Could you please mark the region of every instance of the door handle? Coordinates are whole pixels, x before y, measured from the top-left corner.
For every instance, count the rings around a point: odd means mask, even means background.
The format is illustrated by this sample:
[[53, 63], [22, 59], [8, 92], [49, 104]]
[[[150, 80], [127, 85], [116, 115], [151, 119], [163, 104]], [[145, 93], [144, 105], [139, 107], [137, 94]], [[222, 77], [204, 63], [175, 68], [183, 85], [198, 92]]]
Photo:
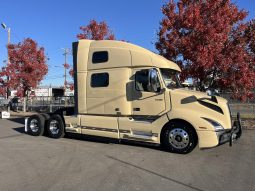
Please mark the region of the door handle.
[[155, 101], [163, 101], [163, 99], [155, 99]]
[[140, 111], [140, 108], [133, 108], [133, 111]]

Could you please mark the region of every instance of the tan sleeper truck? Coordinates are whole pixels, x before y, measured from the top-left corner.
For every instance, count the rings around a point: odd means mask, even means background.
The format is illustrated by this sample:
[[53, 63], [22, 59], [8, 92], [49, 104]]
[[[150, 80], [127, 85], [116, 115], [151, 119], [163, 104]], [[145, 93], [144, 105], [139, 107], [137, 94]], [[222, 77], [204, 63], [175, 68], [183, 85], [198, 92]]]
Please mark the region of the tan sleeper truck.
[[55, 138], [62, 138], [67, 132], [113, 138], [121, 140], [129, 140], [159, 144], [171, 152], [184, 153], [191, 152], [198, 143], [200, 148], [209, 148], [217, 146], [227, 142], [231, 145], [233, 140], [240, 138], [242, 131], [240, 115], [237, 115], [237, 120], [232, 123], [230, 110], [227, 101], [221, 97], [211, 96], [200, 92], [187, 90], [182, 88], [178, 77], [181, 70], [178, 65], [150, 51], [135, 45], [129, 43], [118, 41], [101, 41], [81, 40], [73, 44], [74, 83], [75, 87], [75, 108], [66, 108], [58, 110], [54, 113], [33, 115], [26, 120], [25, 127], [25, 131], [32, 135], [37, 136], [41, 135], [45, 133], [50, 137]]

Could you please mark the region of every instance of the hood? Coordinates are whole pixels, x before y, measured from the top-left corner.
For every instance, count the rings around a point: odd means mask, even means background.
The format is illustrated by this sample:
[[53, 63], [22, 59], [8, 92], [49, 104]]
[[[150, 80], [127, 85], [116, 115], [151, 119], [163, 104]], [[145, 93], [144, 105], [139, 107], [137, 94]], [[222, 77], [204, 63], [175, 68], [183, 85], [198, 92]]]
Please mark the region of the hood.
[[224, 128], [228, 129], [232, 127], [231, 122], [230, 112], [227, 104], [227, 100], [221, 97], [217, 96], [209, 96], [205, 93], [196, 91], [192, 91], [184, 89], [180, 88], [182, 89], [175, 89], [171, 91], [170, 91], [172, 107], [172, 113], [178, 113], [178, 116], [187, 115], [186, 119], [184, 120], [189, 120], [189, 116], [193, 116], [193, 121], [196, 117], [198, 122], [201, 118], [207, 118], [216, 121], [221, 124]]
[[[191, 90], [189, 90], [182, 88], [178, 89], [176, 89], [176, 92], [185, 96], [190, 97], [195, 96], [193, 97], [199, 100], [200, 99], [208, 101], [217, 103], [221, 105], [222, 104], [226, 104], [227, 102], [227, 100], [221, 97], [217, 96], [210, 96], [206, 94], [208, 93], [202, 92]], [[213, 99], [217, 98], [216, 99], [216, 100]], [[218, 102], [215, 102], [216, 101]]]

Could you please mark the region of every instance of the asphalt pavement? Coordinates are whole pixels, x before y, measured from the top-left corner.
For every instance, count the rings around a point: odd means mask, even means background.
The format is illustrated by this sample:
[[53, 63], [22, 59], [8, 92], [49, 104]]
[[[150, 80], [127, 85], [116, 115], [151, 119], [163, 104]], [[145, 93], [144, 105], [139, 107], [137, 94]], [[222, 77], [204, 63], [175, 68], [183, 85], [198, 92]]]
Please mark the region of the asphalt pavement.
[[255, 191], [255, 130], [245, 130], [240, 140], [231, 147], [224, 145], [212, 149], [200, 150], [197, 148], [190, 154], [183, 155], [166, 152], [157, 147], [132, 143], [124, 143], [120, 144], [116, 141], [96, 139], [90, 137], [70, 136], [66, 138], [58, 139], [52, 139], [45, 136], [35, 137], [25, 134], [24, 131], [23, 119], [18, 118], [9, 120], [0, 119], [0, 191], [68, 191], [72, 190], [97, 191], [141, 191], [187, 190], [204, 191], [223, 191], [227, 190], [238, 191]]

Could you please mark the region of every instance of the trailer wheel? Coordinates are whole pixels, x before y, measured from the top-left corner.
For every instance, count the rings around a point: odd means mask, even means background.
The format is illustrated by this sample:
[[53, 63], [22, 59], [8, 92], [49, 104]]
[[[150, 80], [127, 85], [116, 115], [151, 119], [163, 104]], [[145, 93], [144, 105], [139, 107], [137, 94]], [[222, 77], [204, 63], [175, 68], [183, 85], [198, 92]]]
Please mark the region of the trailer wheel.
[[190, 152], [196, 147], [198, 140], [197, 135], [194, 129], [187, 123], [180, 121], [173, 121], [175, 122], [170, 122], [170, 123], [164, 131], [163, 131], [161, 136], [162, 140], [162, 146], [169, 151], [182, 154], [186, 154]]
[[45, 121], [44, 117], [42, 115], [38, 114], [39, 115], [33, 115], [28, 118], [28, 133], [31, 135], [35, 136], [39, 136], [43, 135], [44, 131], [44, 127]]
[[60, 138], [64, 137], [65, 133], [64, 124], [62, 119], [60, 115], [56, 114], [53, 115], [48, 119], [46, 127], [48, 135], [50, 136], [48, 137], [55, 138]]

